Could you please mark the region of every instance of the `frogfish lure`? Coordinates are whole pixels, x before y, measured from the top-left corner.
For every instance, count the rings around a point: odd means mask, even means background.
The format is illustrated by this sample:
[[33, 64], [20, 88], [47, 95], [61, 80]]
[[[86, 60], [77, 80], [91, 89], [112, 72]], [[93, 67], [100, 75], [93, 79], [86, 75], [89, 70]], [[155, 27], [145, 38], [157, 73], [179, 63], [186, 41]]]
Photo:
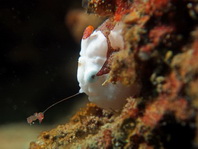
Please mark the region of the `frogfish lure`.
[[38, 120], [40, 124], [44, 118], [44, 115], [46, 112], [47, 111], [51, 108], [60, 103], [74, 97], [80, 94], [81, 93], [77, 93], [73, 95], [72, 95], [57, 102], [53, 104], [48, 107], [42, 112], [37, 113], [37, 112], [27, 118], [27, 123], [31, 125], [32, 124], [34, 124], [34, 121]]

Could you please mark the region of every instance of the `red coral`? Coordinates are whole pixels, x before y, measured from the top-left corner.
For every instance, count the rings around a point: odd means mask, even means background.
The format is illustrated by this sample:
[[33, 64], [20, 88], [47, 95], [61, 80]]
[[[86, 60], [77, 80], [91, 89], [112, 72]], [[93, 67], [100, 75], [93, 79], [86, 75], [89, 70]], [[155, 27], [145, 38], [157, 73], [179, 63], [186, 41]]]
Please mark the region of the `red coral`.
[[194, 52], [193, 53], [193, 54], [198, 55], [198, 40], [196, 40], [193, 45]]
[[187, 113], [188, 113], [187, 111], [188, 107], [188, 103], [186, 99], [182, 98], [180, 98], [176, 100], [171, 104], [170, 103], [169, 109], [174, 112], [175, 112], [176, 117], [179, 119], [184, 120], [186, 119], [188, 115]]
[[152, 127], [152, 128], [156, 126], [158, 123], [163, 117], [166, 112], [171, 111], [169, 112], [174, 112], [177, 118], [178, 119], [182, 120], [186, 120], [190, 113], [187, 111], [188, 107], [188, 102], [183, 98], [177, 98], [174, 100], [170, 100], [169, 96], [160, 95], [162, 96], [158, 97], [162, 99], [159, 99], [147, 106], [146, 109], [144, 116], [142, 118], [142, 122], [146, 124], [145, 125]]
[[197, 64], [198, 50], [198, 40], [195, 40], [192, 47], [193, 47], [193, 51], [191, 61], [190, 59], [190, 64], [193, 64], [191, 65], [195, 64], [194, 65]]
[[175, 73], [171, 73], [167, 79], [166, 82], [168, 83], [164, 84], [163, 88], [163, 92], [170, 95], [172, 98], [176, 98], [174, 97], [178, 94], [182, 87], [183, 83], [179, 80], [178, 80], [176, 75]]
[[128, 117], [132, 118], [136, 118], [138, 116], [139, 110], [137, 107], [137, 103], [136, 99], [130, 98], [126, 100], [128, 100], [128, 102], [125, 106], [125, 107], [122, 112], [123, 112], [122, 117], [124, 118]]
[[168, 101], [164, 98], [162, 98], [155, 101], [155, 102], [147, 106], [144, 116], [142, 118], [142, 122], [146, 124], [145, 125], [152, 127], [156, 126], [157, 123], [161, 120], [163, 115], [164, 115], [164, 113], [168, 107]]
[[107, 129], [106, 130], [105, 129], [103, 133], [104, 147], [106, 149], [108, 149], [112, 147], [112, 138], [113, 138], [111, 134], [112, 134], [111, 130]]
[[174, 31], [174, 27], [170, 26], [167, 26], [163, 25], [161, 26], [157, 26], [150, 31], [149, 33], [149, 37], [153, 44], [156, 46], [160, 43], [161, 39], [166, 35], [172, 33]]
[[154, 44], [150, 43], [148, 44], [147, 44], [141, 47], [140, 50], [140, 51], [144, 52], [149, 53], [154, 49]]
[[140, 47], [140, 51], [145, 52], [148, 54], [152, 52], [156, 46], [158, 46], [166, 35], [173, 33], [174, 29], [175, 30], [173, 26], [169, 26], [161, 25], [162, 26], [157, 26], [155, 27], [151, 30], [150, 31], [148, 36], [150, 41], [151, 42], [147, 44]]
[[159, 10], [166, 8], [168, 4], [170, 1], [171, 0], [150, 0], [150, 4], [154, 6], [152, 7], [154, 7]]
[[117, 21], [120, 21], [123, 15], [127, 13], [128, 11], [129, 13], [129, 7], [130, 5], [128, 1], [126, 0], [116, 0], [116, 10], [114, 15], [114, 19]]
[[146, 11], [148, 14], [152, 14], [153, 12], [156, 16], [160, 16], [164, 13], [162, 12], [165, 11], [167, 9], [170, 2], [170, 0], [149, 0], [146, 5]]

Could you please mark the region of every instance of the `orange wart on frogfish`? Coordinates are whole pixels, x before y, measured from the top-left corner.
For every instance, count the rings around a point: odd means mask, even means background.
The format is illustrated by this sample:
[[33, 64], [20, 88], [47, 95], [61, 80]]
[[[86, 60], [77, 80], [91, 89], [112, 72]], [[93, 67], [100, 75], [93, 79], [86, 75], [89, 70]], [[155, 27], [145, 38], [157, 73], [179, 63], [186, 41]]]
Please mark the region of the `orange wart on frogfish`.
[[82, 39], [86, 39], [87, 38], [93, 33], [94, 29], [94, 27], [90, 25], [87, 27], [86, 28], [84, 31]]
[[115, 53], [117, 51], [124, 49], [124, 42], [122, 32], [124, 24], [121, 22], [112, 22], [112, 20], [108, 20], [102, 24], [99, 28], [94, 31], [93, 26], [88, 26], [85, 30], [83, 37], [81, 41], [81, 47], [80, 56], [78, 60], [77, 80], [78, 80], [80, 88], [79, 92], [71, 96], [57, 102], [50, 106], [43, 112], [37, 113], [27, 119], [28, 123], [32, 124], [37, 119], [42, 122], [45, 112], [55, 105], [59, 103], [75, 96], [81, 93], [87, 94], [89, 101], [94, 103], [98, 106], [105, 109], [110, 110], [116, 110], [121, 109], [126, 102], [127, 97], [136, 95], [139, 93], [139, 89], [136, 85], [126, 86], [122, 84], [122, 83], [118, 81], [114, 84], [110, 82], [103, 84], [108, 79], [110, 68], [108, 69], [109, 71], [103, 71], [110, 65], [108, 60], [111, 54]]

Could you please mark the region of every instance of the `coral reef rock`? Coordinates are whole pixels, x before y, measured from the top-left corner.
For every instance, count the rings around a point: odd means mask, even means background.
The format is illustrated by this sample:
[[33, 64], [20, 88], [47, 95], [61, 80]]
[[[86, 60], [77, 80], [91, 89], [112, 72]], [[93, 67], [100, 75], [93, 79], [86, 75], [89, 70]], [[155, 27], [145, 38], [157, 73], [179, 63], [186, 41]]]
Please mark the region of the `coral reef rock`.
[[198, 123], [198, 45], [198, 1], [194, 0], [135, 0], [131, 1], [125, 0], [110, 0], [105, 1], [105, 5], [109, 2], [108, 8], [103, 5], [101, 0], [97, 1], [86, 1], [86, 8], [91, 12], [104, 16], [106, 11], [108, 17], [114, 21], [122, 21], [125, 25], [122, 33], [125, 44], [125, 48], [114, 53], [111, 58], [109, 76], [105, 83], [115, 83], [119, 81], [124, 85], [136, 84], [141, 89], [140, 94], [129, 98], [121, 111], [110, 111], [102, 109], [91, 103], [74, 115], [69, 122], [51, 130], [41, 133], [36, 141], [30, 143], [30, 149], [54, 149], [58, 148], [63, 149], [75, 149], [79, 148], [86, 149], [108, 149], [113, 148], [117, 149], [160, 148], [198, 148], [198, 133], [197, 129]]

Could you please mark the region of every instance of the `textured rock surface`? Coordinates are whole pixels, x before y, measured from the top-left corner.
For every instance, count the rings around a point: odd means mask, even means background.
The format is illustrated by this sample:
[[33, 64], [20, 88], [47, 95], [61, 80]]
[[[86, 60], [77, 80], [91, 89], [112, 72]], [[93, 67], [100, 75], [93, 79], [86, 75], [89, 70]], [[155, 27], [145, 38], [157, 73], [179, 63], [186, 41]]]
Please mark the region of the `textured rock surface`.
[[[117, 20], [122, 20], [125, 24], [125, 28], [123, 34], [125, 42], [125, 49], [114, 54], [111, 63], [110, 77], [107, 81], [108, 84], [120, 80], [124, 85], [128, 85], [136, 81], [137, 86], [143, 86], [139, 96], [127, 99], [127, 103], [121, 111], [117, 112], [106, 111], [93, 104], [89, 104], [74, 115], [72, 119], [67, 124], [58, 126], [57, 128], [41, 133], [36, 142], [31, 142], [30, 149], [63, 148], [94, 148], [124, 148], [128, 149], [145, 148], [198, 148], [198, 133], [196, 127], [198, 124], [198, 116], [197, 112], [198, 104], [198, 33], [197, 26], [198, 2], [194, 0], [158, 0], [134, 1], [129, 4], [124, 0], [115, 0], [115, 8], [111, 17]], [[100, 15], [100, 10], [96, 12]], [[101, 6], [100, 9], [105, 9]]]

